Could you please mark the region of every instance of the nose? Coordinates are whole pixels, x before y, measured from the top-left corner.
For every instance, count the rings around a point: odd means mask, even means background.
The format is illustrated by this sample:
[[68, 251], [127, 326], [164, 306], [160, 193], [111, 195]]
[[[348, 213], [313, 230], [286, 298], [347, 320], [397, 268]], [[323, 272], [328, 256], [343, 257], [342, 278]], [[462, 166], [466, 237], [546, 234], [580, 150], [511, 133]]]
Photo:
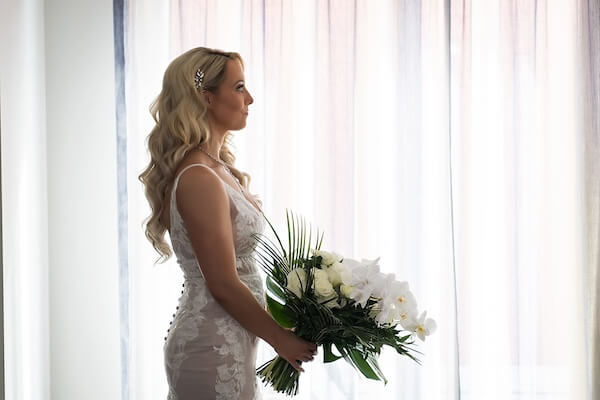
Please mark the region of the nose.
[[252, 104], [253, 102], [253, 97], [249, 94], [251, 93], [247, 92], [247, 104]]

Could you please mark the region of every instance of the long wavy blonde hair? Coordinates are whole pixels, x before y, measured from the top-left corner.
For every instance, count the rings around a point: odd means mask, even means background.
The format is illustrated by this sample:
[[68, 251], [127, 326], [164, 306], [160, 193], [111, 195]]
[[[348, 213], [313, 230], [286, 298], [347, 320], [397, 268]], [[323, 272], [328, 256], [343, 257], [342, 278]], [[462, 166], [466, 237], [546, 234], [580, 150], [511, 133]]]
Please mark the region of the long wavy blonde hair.
[[[238, 60], [244, 68], [242, 57], [237, 52], [229, 52], [203, 47], [197, 47], [186, 52], [174, 59], [165, 70], [161, 92], [151, 104], [150, 108], [155, 124], [147, 138], [147, 144], [151, 159], [148, 165], [138, 178], [145, 185], [145, 195], [150, 205], [151, 213], [143, 222], [146, 236], [160, 256], [157, 262], [163, 263], [169, 259], [173, 252], [164, 237], [167, 228], [160, 218], [165, 206], [165, 197], [167, 188], [174, 178], [177, 168], [188, 153], [210, 140], [211, 135], [207, 118], [207, 108], [201, 100], [194, 81], [196, 71], [200, 68], [205, 72], [201, 88], [216, 93], [225, 78], [226, 62], [231, 59]], [[235, 157], [229, 147], [231, 132], [227, 130], [219, 155], [243, 187], [247, 189], [251, 179], [250, 175], [235, 168]]]

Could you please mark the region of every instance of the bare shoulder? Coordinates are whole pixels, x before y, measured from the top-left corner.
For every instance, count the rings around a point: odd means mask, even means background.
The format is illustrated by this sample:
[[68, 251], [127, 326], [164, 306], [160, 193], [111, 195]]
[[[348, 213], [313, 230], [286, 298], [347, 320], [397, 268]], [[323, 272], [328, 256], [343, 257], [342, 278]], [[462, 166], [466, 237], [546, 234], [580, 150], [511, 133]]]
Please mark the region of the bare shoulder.
[[[215, 179], [210, 178], [216, 178], [214, 168], [215, 170], [216, 163], [200, 151], [193, 151], [186, 156], [180, 163], [175, 173], [175, 176], [180, 175], [177, 191], [178, 197], [179, 199], [180, 188], [182, 187], [186, 188], [181, 192], [187, 192], [190, 186], [194, 187], [203, 184], [208, 184], [209, 186], [216, 186]], [[199, 166], [194, 164], [202, 164]]]
[[186, 225], [194, 225], [200, 228], [213, 226], [218, 223], [223, 224], [225, 219], [229, 218], [230, 210], [229, 197], [221, 177], [217, 173], [214, 169], [220, 165], [200, 151], [193, 151], [181, 162], [177, 172], [180, 176], [176, 190], [176, 201], [179, 212]]
[[202, 204], [204, 209], [222, 206], [228, 208], [228, 196], [220, 177], [212, 169], [205, 165], [197, 165], [189, 164], [192, 165], [184, 171], [180, 176], [176, 191], [176, 197], [178, 208], [189, 206], [196, 204]]

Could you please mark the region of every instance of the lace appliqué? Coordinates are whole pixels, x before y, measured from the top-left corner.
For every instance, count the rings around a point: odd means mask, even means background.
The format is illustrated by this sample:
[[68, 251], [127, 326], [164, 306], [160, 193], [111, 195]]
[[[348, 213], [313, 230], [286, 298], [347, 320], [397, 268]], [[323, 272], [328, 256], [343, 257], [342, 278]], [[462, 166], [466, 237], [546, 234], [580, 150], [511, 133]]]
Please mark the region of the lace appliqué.
[[181, 365], [188, 357], [185, 347], [187, 343], [192, 341], [197, 338], [199, 326], [207, 319], [201, 310], [209, 303], [209, 299], [206, 286], [196, 285], [188, 288], [180, 299], [180, 304], [186, 304], [186, 308], [180, 309], [180, 312], [176, 313], [172, 326], [173, 335], [169, 335], [169, 341], [165, 343], [165, 347], [168, 346], [171, 357], [168, 361], [168, 366], [173, 371], [171, 384], [169, 387], [168, 400], [177, 400], [177, 397], [172, 388], [176, 385], [179, 375]]
[[255, 239], [248, 234], [254, 232], [261, 232], [264, 230], [266, 223], [263, 217], [254, 206], [249, 203], [245, 196], [234, 189], [225, 183], [225, 186], [230, 193], [241, 201], [236, 203], [235, 211], [235, 215], [232, 216], [235, 222], [233, 225], [233, 234], [235, 245], [236, 255], [249, 255], [255, 250], [256, 246]]
[[[225, 317], [214, 320], [217, 327], [217, 334], [222, 335], [225, 339], [225, 343], [220, 346], [214, 346], [214, 350], [223, 357], [223, 363], [218, 367], [215, 388], [217, 395], [216, 400], [227, 400], [239, 397], [246, 383], [244, 349], [247, 349], [252, 340], [250, 333], [231, 317]], [[233, 357], [233, 363], [228, 360], [229, 356]]]
[[[266, 309], [266, 294], [263, 285], [261, 276], [257, 272], [246, 275], [241, 275], [240, 279], [249, 289], [253, 294], [262, 307]], [[246, 268], [256, 268], [253, 264]]]

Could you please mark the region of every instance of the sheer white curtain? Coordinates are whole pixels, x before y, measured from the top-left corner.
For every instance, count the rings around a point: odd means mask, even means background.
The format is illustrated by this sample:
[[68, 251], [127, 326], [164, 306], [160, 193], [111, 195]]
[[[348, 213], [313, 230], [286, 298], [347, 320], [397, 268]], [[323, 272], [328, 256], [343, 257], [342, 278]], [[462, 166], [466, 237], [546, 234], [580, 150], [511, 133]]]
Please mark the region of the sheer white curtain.
[[579, 124], [581, 102], [578, 90], [578, 10], [576, 2], [480, 2], [458, 1], [452, 7], [451, 42], [454, 50], [451, 54], [453, 169], [458, 305], [461, 389], [469, 398], [547, 398], [582, 399], [589, 395], [589, 377], [586, 373], [586, 303], [585, 270], [583, 137]]
[[[598, 122], [598, 52], [597, 6], [593, 2], [491, 1], [313, 1], [182, 1], [128, 2], [127, 35], [127, 100], [128, 120], [130, 317], [129, 380], [131, 399], [163, 398], [167, 395], [161, 348], [183, 279], [174, 260], [152, 268], [155, 256], [139, 225], [149, 212], [137, 176], [148, 160], [144, 140], [152, 125], [147, 105], [159, 93], [163, 70], [171, 59], [190, 47], [205, 46], [240, 52], [245, 59], [247, 87], [254, 97], [246, 129], [233, 133], [238, 166], [252, 175], [251, 191], [262, 196], [267, 214], [278, 228], [285, 229], [285, 208], [293, 209], [326, 231], [323, 247], [356, 258], [381, 258], [382, 269], [410, 282], [422, 308], [438, 322], [438, 331], [421, 345], [422, 367], [386, 349], [379, 360], [389, 384], [363, 379], [342, 361], [325, 366], [318, 360], [307, 365], [298, 399], [410, 398], [415, 399], [592, 399], [593, 350], [597, 352], [597, 299], [592, 296], [598, 277]], [[272, 349], [261, 341], [259, 364], [275, 355]], [[284, 398], [263, 387], [264, 399]]]

